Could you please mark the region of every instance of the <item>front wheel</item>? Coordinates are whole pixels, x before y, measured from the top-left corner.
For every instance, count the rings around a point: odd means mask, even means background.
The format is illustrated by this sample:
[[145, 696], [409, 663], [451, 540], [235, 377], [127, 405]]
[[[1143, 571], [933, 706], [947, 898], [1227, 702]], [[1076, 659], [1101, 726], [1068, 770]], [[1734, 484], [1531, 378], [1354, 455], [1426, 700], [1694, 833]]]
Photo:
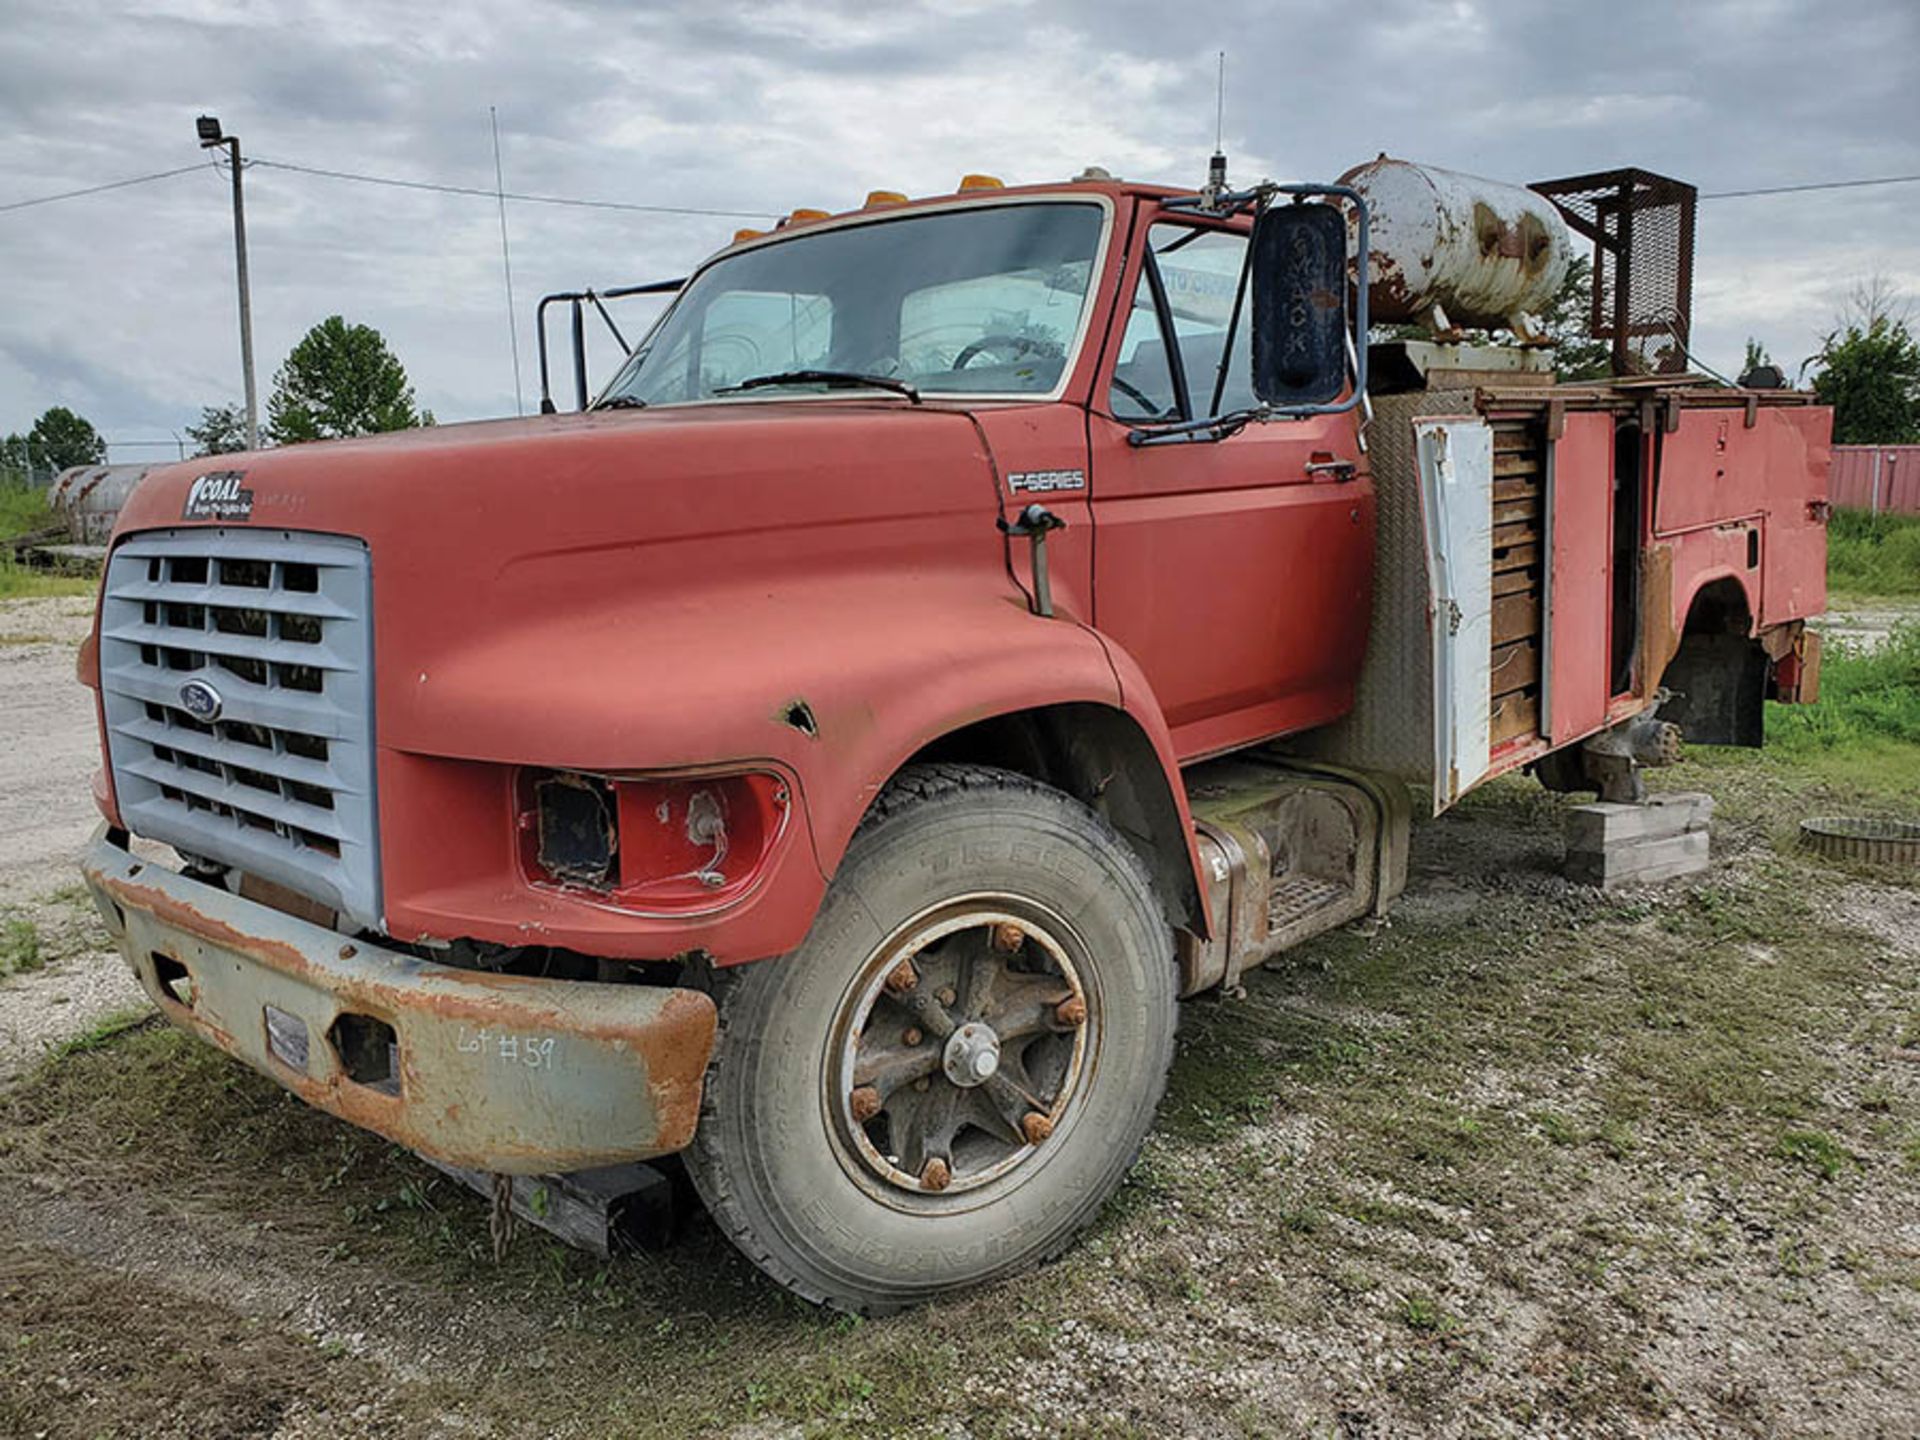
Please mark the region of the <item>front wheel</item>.
[[1153, 1118], [1171, 1059], [1177, 1009], [1171, 936], [1139, 859], [1102, 819], [1064, 794], [1011, 773], [969, 765], [911, 766], [886, 790], [853, 842], [807, 939], [795, 953], [726, 974], [720, 982], [721, 1029], [688, 1168], [716, 1223], [770, 1276], [810, 1299], [861, 1313], [882, 1313], [1014, 1273], [1060, 1253], [1091, 1220], [1123, 1179]]

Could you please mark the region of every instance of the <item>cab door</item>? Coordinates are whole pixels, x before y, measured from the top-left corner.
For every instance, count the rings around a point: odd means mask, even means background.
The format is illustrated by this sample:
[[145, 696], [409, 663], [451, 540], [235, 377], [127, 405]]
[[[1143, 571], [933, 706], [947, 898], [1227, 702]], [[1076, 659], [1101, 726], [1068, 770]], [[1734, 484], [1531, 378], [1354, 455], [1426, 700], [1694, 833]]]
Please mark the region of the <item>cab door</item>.
[[1328, 722], [1349, 709], [1367, 635], [1373, 572], [1374, 493], [1350, 415], [1254, 424], [1229, 437], [1138, 446], [1128, 437], [1165, 423], [1251, 407], [1250, 302], [1233, 311], [1248, 236], [1242, 226], [1169, 218], [1162, 211], [1129, 268], [1130, 305], [1119, 317], [1089, 405], [1095, 624], [1140, 665], [1162, 709], [1182, 761]]

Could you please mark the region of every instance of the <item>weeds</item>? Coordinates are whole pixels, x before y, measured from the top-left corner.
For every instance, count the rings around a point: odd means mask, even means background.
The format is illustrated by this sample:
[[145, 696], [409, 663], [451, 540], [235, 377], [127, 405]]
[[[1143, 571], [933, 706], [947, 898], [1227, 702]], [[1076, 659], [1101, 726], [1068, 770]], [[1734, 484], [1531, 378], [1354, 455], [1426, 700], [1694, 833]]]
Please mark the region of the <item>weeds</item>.
[[89, 577], [58, 574], [17, 564], [6, 554], [0, 554], [0, 599], [68, 597], [91, 597], [96, 593], [98, 582]]
[[1853, 1157], [1836, 1141], [1822, 1132], [1813, 1130], [1794, 1130], [1783, 1133], [1775, 1147], [1775, 1155], [1812, 1171], [1824, 1180], [1833, 1181], [1854, 1163]]
[[1870, 652], [1860, 646], [1838, 645], [1823, 660], [1820, 701], [1812, 706], [1768, 706], [1766, 742], [1790, 758], [1812, 751], [1890, 742], [1920, 745], [1920, 623], [1897, 625], [1883, 645]]
[[1827, 530], [1829, 589], [1849, 595], [1882, 597], [1920, 595], [1920, 516], [1882, 514], [1878, 516], [1859, 510], [1838, 510], [1830, 518]]
[[48, 527], [52, 522], [52, 513], [47, 503], [47, 491], [42, 487], [23, 484], [16, 480], [0, 481], [0, 540], [8, 539]]
[[47, 957], [42, 948], [38, 929], [29, 919], [9, 917], [0, 922], [0, 977], [36, 971], [45, 965]]

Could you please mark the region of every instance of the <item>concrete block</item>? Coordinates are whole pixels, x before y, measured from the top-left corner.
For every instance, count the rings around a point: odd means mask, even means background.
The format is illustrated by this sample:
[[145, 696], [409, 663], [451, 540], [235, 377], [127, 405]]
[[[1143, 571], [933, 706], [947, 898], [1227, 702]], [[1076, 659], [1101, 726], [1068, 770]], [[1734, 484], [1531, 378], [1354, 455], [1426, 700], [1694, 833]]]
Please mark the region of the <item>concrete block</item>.
[[1617, 844], [1649, 839], [1659, 839], [1694, 831], [1704, 831], [1710, 823], [1714, 803], [1711, 796], [1702, 792], [1682, 792], [1652, 796], [1643, 804], [1600, 802], [1573, 807], [1566, 813], [1566, 837], [1569, 850], [1600, 851]]
[[1637, 839], [1608, 846], [1603, 849], [1569, 849], [1565, 874], [1576, 882], [1609, 889], [1628, 884], [1649, 884], [1705, 870], [1710, 865], [1708, 830], [1696, 829], [1670, 835]]

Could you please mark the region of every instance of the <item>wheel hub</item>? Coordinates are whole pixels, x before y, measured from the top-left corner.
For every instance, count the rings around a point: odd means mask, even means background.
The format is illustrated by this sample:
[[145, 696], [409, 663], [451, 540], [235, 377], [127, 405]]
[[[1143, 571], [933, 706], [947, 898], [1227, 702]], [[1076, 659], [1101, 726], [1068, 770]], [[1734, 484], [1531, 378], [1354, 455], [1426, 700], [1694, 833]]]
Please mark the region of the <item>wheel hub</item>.
[[998, 1037], [989, 1025], [978, 1021], [960, 1026], [949, 1039], [943, 1057], [943, 1068], [948, 1079], [957, 1087], [972, 1088], [993, 1077], [998, 1070], [1000, 1061], [1000, 1047]]
[[1098, 1022], [1072, 956], [1078, 936], [1065, 922], [1011, 896], [977, 896], [948, 903], [909, 922], [869, 957], [841, 1003], [823, 1096], [837, 1121], [832, 1133], [857, 1173], [915, 1195], [964, 1192], [993, 1182], [1047, 1149], [1079, 1087], [1087, 1046]]

